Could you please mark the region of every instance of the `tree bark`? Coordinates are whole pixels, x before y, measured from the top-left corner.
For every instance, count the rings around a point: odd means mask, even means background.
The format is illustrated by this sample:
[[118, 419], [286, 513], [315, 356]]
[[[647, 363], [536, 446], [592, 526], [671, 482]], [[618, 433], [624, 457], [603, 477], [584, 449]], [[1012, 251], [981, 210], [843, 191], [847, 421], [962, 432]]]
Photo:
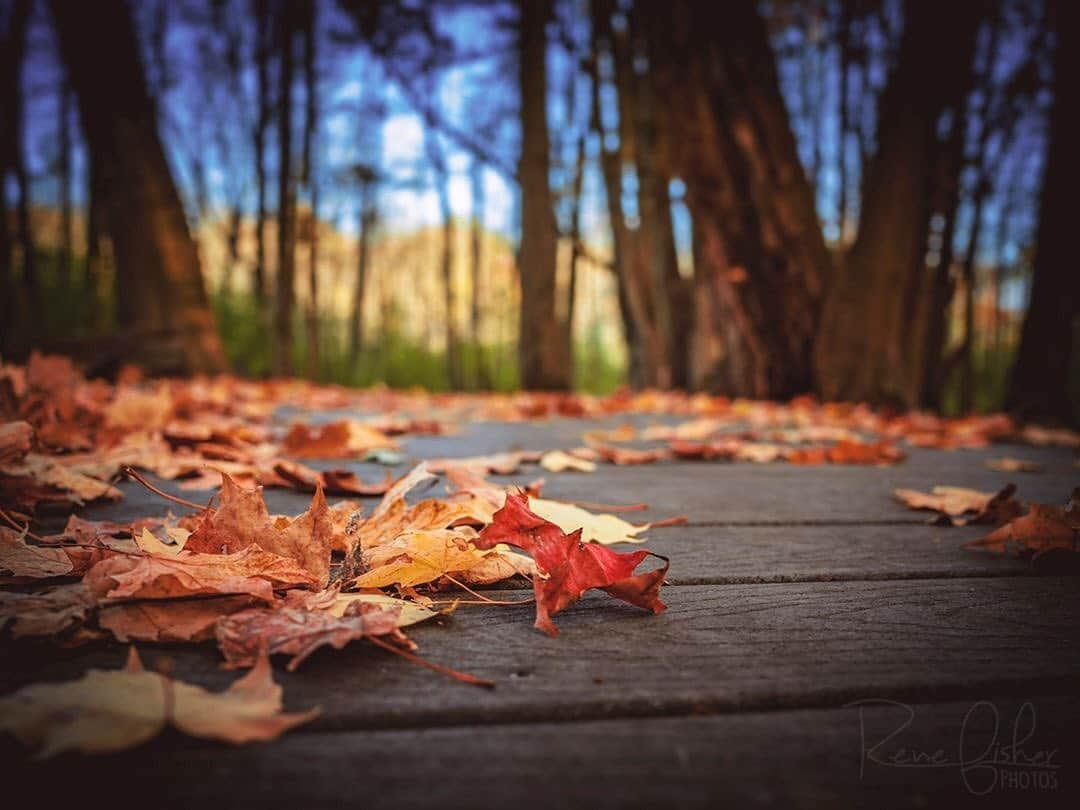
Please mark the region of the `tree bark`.
[[255, 0], [254, 7], [255, 11], [256, 41], [255, 51], [257, 94], [257, 116], [252, 135], [253, 139], [256, 186], [256, 219], [255, 224], [256, 258], [253, 270], [252, 287], [259, 318], [266, 318], [268, 291], [266, 266], [267, 262], [266, 239], [267, 201], [266, 136], [272, 114], [270, 95], [269, 68], [269, 35], [270, 21], [269, 0]]
[[518, 170], [522, 199], [522, 237], [520, 251], [521, 302], [518, 352], [523, 388], [538, 390], [568, 390], [571, 382], [570, 369], [564, 361], [568, 338], [556, 307], [556, 256], [557, 236], [550, 185], [550, 140], [547, 111], [546, 24], [551, 14], [551, 0], [520, 0], [519, 81], [521, 112], [522, 144]]
[[277, 21], [280, 58], [278, 87], [279, 93], [278, 143], [279, 147], [278, 192], [278, 251], [273, 328], [273, 369], [276, 376], [290, 376], [293, 372], [292, 352], [293, 336], [293, 318], [295, 306], [296, 192], [293, 155], [293, 86], [295, 70], [294, 57], [296, 22], [294, 9], [288, 4], [283, 5]]
[[304, 48], [305, 121], [302, 154], [302, 179], [308, 190], [310, 206], [310, 229], [308, 233], [308, 304], [305, 323], [306, 373], [309, 379], [318, 379], [320, 355], [319, 290], [318, 264], [319, 250], [319, 186], [316, 173], [319, 105], [317, 71], [317, 6], [314, 0], [304, 3]]
[[1023, 419], [1076, 423], [1076, 412], [1069, 398], [1070, 375], [1074, 368], [1077, 336], [1076, 323], [1080, 310], [1080, 302], [1075, 273], [1075, 230], [1072, 201], [1077, 170], [1076, 142], [1080, 134], [1071, 101], [1078, 70], [1078, 39], [1074, 7], [1065, 0], [1057, 0], [1050, 5], [1051, 21], [1057, 36], [1054, 58], [1053, 103], [1050, 119], [1050, 133], [1040, 205], [1041, 209], [1030, 299], [1009, 388], [1006, 407]]
[[818, 321], [819, 302], [831, 267], [815, 208], [812, 190], [798, 156], [765, 27], [752, 0], [723, 3], [722, 20], [712, 20], [718, 8], [705, 0], [677, 0], [666, 15], [655, 15], [653, 27], [662, 46], [651, 63], [657, 74], [657, 97], [667, 99], [671, 142], [681, 144], [673, 154], [673, 173], [684, 181], [697, 238], [695, 287], [709, 303], [708, 317], [695, 322], [694, 350], [713, 353], [692, 357], [693, 385], [729, 394], [762, 397], [787, 397], [808, 391], [812, 384], [811, 347]]
[[[117, 268], [126, 290], [119, 312], [121, 324], [157, 338], [129, 342], [132, 358], [155, 371], [216, 372], [225, 369], [224, 355], [203, 283], [197, 251], [158, 135], [154, 104], [148, 92], [133, 23], [124, 0], [103, 0], [90, 4], [50, 0], [65, 65], [75, 93], [95, 179], [99, 179], [104, 210], [116, 257]], [[110, 45], [103, 49], [94, 32], [110, 30]]]
[[60, 88], [58, 103], [58, 151], [58, 170], [60, 213], [60, 252], [59, 275], [65, 281], [71, 277], [74, 259], [72, 232], [73, 218], [73, 197], [71, 156], [72, 148], [70, 113], [71, 108], [70, 87], [65, 77]]
[[853, 399], [912, 408], [923, 399], [926, 297], [930, 292], [924, 259], [932, 210], [935, 157], [940, 149], [936, 129], [943, 110], [962, 92], [973, 54], [979, 18], [975, 5], [966, 5], [963, 13], [944, 15], [926, 0], [908, 0], [897, 66], [889, 80], [880, 105], [878, 148], [867, 170], [858, 235], [846, 260], [832, 283], [824, 305], [821, 328], [814, 351], [820, 392], [828, 399]]

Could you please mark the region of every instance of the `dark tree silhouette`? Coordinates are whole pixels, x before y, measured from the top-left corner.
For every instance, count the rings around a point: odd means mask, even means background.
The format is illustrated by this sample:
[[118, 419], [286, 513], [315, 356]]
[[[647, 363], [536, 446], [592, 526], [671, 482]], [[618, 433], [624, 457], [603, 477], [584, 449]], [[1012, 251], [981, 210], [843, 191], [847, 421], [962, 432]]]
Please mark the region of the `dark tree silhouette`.
[[[90, 4], [53, 0], [50, 4], [66, 66], [78, 104], [83, 133], [89, 148], [90, 162], [116, 257], [118, 281], [118, 318], [136, 339], [123, 342], [124, 353], [153, 370], [220, 371], [225, 367], [224, 357], [203, 282], [198, 255], [157, 131], [155, 104], [149, 94], [128, 5], [122, 0], [103, 0]], [[110, 44], [103, 49], [95, 31], [110, 30]]]

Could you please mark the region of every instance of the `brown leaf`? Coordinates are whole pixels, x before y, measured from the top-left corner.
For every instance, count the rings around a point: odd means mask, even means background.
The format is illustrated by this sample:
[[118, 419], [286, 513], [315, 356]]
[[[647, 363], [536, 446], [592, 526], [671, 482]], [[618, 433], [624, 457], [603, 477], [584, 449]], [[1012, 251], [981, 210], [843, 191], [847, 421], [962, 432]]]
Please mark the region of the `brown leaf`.
[[98, 625], [112, 634], [117, 641], [172, 642], [198, 642], [214, 638], [215, 625], [221, 617], [249, 608], [255, 603], [249, 596], [225, 596], [216, 598], [172, 600], [158, 602], [148, 601], [116, 604], [103, 608], [98, 617]]
[[0, 576], [9, 576], [19, 580], [27, 580], [63, 576], [71, 574], [74, 567], [67, 553], [61, 548], [27, 544], [24, 534], [0, 526]]
[[188, 735], [238, 744], [270, 739], [313, 718], [319, 710], [300, 713], [282, 713], [281, 688], [274, 683], [266, 655], [256, 660], [254, 669], [221, 694], [144, 670], [133, 647], [126, 667], [121, 670], [91, 670], [78, 680], [57, 684], [33, 684], [0, 699], [0, 731], [10, 732], [26, 745], [36, 748], [38, 759], [71, 750], [87, 753], [102, 753], [132, 748], [158, 735], [169, 723]]
[[83, 583], [73, 583], [54, 587], [38, 593], [0, 592], [0, 630], [10, 623], [13, 638], [58, 635], [83, 622], [95, 602]]
[[982, 512], [995, 494], [960, 487], [944, 486], [935, 486], [930, 493], [907, 489], [896, 489], [893, 493], [896, 498], [912, 509], [935, 511], [951, 517], [962, 515], [966, 512]]
[[235, 554], [225, 555], [184, 552], [176, 557], [115, 555], [98, 563], [86, 574], [84, 580], [96, 598], [102, 601], [120, 601], [136, 599], [170, 599], [201, 595], [247, 594], [267, 602], [273, 602], [273, 590], [294, 587], [321, 587], [322, 582], [292, 560], [264, 550], [257, 546], [251, 546]]
[[17, 462], [27, 455], [31, 448], [35, 431], [27, 421], [12, 421], [0, 424], [0, 466], [5, 466]]
[[226, 668], [248, 667], [256, 664], [261, 651], [292, 656], [286, 668], [292, 672], [318, 648], [328, 645], [339, 650], [352, 641], [368, 636], [389, 636], [405, 648], [412, 648], [398, 628], [399, 609], [360, 602], [346, 610], [343, 616], [337, 617], [328, 612], [307, 610], [293, 607], [249, 609], [219, 620], [216, 631], [219, 647], [226, 660]]
[[1020, 557], [1056, 549], [1078, 551], [1078, 529], [1071, 524], [1069, 511], [1060, 507], [1032, 503], [1026, 514], [1011, 521], [984, 537], [966, 544], [965, 548], [979, 549], [1001, 553], [1013, 551]]
[[319, 425], [293, 424], [283, 440], [282, 449], [289, 455], [300, 458], [355, 458], [373, 449], [397, 447], [396, 443], [377, 429], [354, 420], [342, 420]]
[[282, 518], [272, 520], [266, 507], [261, 488], [242, 490], [229, 475], [223, 475], [223, 484], [220, 496], [220, 508], [206, 512], [201, 522], [184, 544], [184, 550], [199, 553], [230, 553], [240, 551], [254, 544], [267, 551], [295, 560], [314, 576], [320, 586], [325, 584], [329, 576], [330, 559], [333, 542], [333, 521], [321, 488], [317, 489], [308, 510], [294, 519]]

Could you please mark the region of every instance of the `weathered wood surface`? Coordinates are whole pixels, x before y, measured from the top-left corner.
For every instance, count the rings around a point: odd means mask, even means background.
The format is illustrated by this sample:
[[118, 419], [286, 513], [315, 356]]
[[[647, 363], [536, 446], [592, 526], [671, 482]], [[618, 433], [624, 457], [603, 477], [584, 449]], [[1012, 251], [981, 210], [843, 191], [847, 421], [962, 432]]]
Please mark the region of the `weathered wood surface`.
[[[223, 796], [236, 797], [228, 804], [297, 808], [397, 808], [423, 806], [483, 809], [527, 806], [609, 808], [796, 806], [898, 808], [936, 806], [1074, 806], [1080, 742], [1076, 733], [1080, 712], [1077, 701], [1033, 695], [1025, 698], [901, 705], [870, 702], [861, 707], [723, 715], [611, 720], [587, 723], [538, 723], [396, 731], [367, 731], [330, 734], [296, 732], [273, 744], [228, 751], [171, 735], [130, 753], [90, 759], [64, 757], [53, 764], [24, 766], [5, 787], [12, 792], [24, 784], [38, 801], [107, 799], [112, 806], [219, 806]], [[1027, 761], [1040, 757], [1043, 768], [993, 761], [989, 755], [1012, 741], [1016, 729]], [[934, 757], [948, 765], [925, 766]]]
[[[314, 728], [347, 729], [502, 723], [518, 720], [574, 720], [701, 711], [720, 712], [800, 706], [830, 706], [865, 697], [931, 698], [990, 695], [1009, 691], [1014, 683], [1042, 690], [1080, 690], [1080, 590], [1074, 577], [673, 587], [664, 595], [669, 610], [655, 617], [597, 594], [555, 618], [562, 635], [551, 639], [532, 629], [532, 607], [463, 608], [442, 627], [421, 624], [410, 632], [423, 654], [437, 662], [496, 681], [496, 689], [484, 690], [447, 680], [364, 644], [318, 652], [295, 673], [279, 673], [290, 709], [323, 706]], [[120, 667], [124, 652], [115, 646], [112, 650], [72, 651], [56, 661], [17, 656], [4, 670], [4, 682], [68, 677], [88, 660]], [[216, 686], [230, 682], [235, 674], [214, 672], [219, 654], [210, 645], [199, 650], [165, 649], [177, 677]], [[162, 648], [146, 649], [151, 661]], [[499, 592], [512, 599], [525, 592]]]
[[[949, 484], [992, 490], [1014, 480], [1026, 500], [1061, 502], [1080, 478], [1068, 450], [998, 446], [951, 452], [912, 450], [906, 463], [882, 468], [668, 462], [642, 467], [601, 466], [595, 474], [554, 474], [529, 466], [505, 482], [546, 478], [545, 496], [601, 503], [649, 503], [649, 511], [625, 514], [634, 523], [686, 514], [689, 525], [650, 530], [647, 546], [672, 558], [666, 613], [654, 617], [595, 595], [556, 618], [562, 636], [552, 640], [532, 629], [531, 607], [470, 607], [410, 633], [432, 661], [494, 679], [498, 686], [489, 692], [444, 679], [363, 644], [317, 653], [295, 673], [276, 672], [291, 710], [322, 706], [317, 722], [272, 744], [234, 750], [169, 735], [136, 752], [87, 760], [71, 757], [34, 768], [10, 741], [0, 742], [0, 771], [41, 785], [60, 772], [86, 796], [98, 791], [121, 804], [177, 805], [249, 801], [306, 808], [360, 802], [372, 806], [716, 806], [720, 798], [755, 805], [921, 806], [970, 800], [957, 769], [898, 769], [876, 765], [860, 780], [859, 714], [842, 706], [860, 698], [920, 702], [909, 748], [955, 748], [964, 714], [976, 700], [991, 699], [1001, 710], [1003, 736], [1019, 705], [1029, 698], [1038, 709], [1038, 747], [1059, 747], [1058, 789], [994, 793], [1035, 806], [1067, 796], [1080, 784], [1080, 579], [1020, 561], [961, 549], [983, 529], [935, 527], [891, 499], [892, 488]], [[593, 422], [554, 420], [544, 424], [468, 426], [462, 435], [408, 440], [403, 449], [412, 457], [467, 456], [518, 448], [573, 448]], [[73, 678], [90, 666], [119, 667], [125, 652], [118, 644], [61, 650], [46, 644], [0, 642], [0, 692], [31, 681]], [[143, 646], [147, 664], [166, 660], [176, 677], [220, 689], [237, 676], [220, 671], [214, 647]], [[166, 503], [127, 483], [124, 502], [86, 509], [85, 516], [120, 520], [166, 511]], [[984, 467], [986, 458], [1025, 457], [1045, 465], [1042, 473], [1001, 474]], [[863, 716], [883, 736], [897, 724], [897, 707], [876, 706]], [[271, 510], [296, 514], [309, 496], [268, 490]], [[381, 478], [386, 467], [328, 462], [315, 466], [351, 466], [369, 480]], [[985, 744], [993, 733], [985, 727], [969, 738]], [[181, 492], [197, 501], [209, 493]]]

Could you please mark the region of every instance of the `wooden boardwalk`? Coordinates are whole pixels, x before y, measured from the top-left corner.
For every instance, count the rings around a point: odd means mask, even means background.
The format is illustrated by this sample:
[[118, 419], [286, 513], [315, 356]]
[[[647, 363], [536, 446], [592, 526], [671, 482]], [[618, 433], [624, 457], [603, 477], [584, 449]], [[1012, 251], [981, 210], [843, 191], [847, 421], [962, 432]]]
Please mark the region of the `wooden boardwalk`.
[[[323, 708], [316, 721], [269, 744], [234, 749], [168, 734], [137, 750], [112, 756], [31, 763], [10, 740], [0, 741], [0, 765], [8, 792], [27, 784], [42, 798], [60, 792], [149, 807], [256, 803], [297, 808], [362, 807], [717, 807], [725, 798], [741, 805], [910, 806], [998, 802], [1034, 806], [1069, 804], [1080, 794], [1080, 579], [1066, 571], [960, 549], [983, 529], [933, 527], [891, 499], [892, 488], [949, 484], [990, 490], [1012, 479], [1024, 500], [1061, 503], [1080, 478], [1069, 451], [999, 446], [983, 450], [912, 450], [906, 463], [882, 468], [672, 462], [638, 467], [602, 466], [595, 474], [546, 473], [545, 497], [608, 503], [648, 502], [643, 520], [686, 514], [688, 525], [649, 531], [648, 547], [671, 558], [666, 613], [653, 617], [598, 594], [556, 618], [562, 634], [553, 640], [533, 630], [531, 608], [474, 608], [409, 631], [429, 659], [497, 681], [488, 691], [446, 680], [361, 643], [318, 653], [295, 673], [276, 672], [289, 709]], [[461, 436], [413, 439], [404, 447], [413, 457], [458, 456], [508, 449], [575, 446], [584, 423], [564, 420], [544, 425], [472, 425]], [[59, 650], [46, 644], [1, 645], [0, 689], [76, 676], [90, 666], [119, 667], [125, 654], [121, 645]], [[218, 670], [219, 653], [209, 644], [193, 647], [141, 646], [147, 664], [165, 659], [176, 677], [219, 689], [236, 677]], [[91, 517], [121, 519], [162, 511], [161, 503], [128, 485], [124, 502], [86, 511]], [[1039, 460], [1044, 472], [1005, 474], [985, 468], [985, 459], [1004, 455]], [[270, 491], [271, 511], [300, 512], [306, 496]], [[381, 473], [373, 465], [354, 465], [369, 479]]]

